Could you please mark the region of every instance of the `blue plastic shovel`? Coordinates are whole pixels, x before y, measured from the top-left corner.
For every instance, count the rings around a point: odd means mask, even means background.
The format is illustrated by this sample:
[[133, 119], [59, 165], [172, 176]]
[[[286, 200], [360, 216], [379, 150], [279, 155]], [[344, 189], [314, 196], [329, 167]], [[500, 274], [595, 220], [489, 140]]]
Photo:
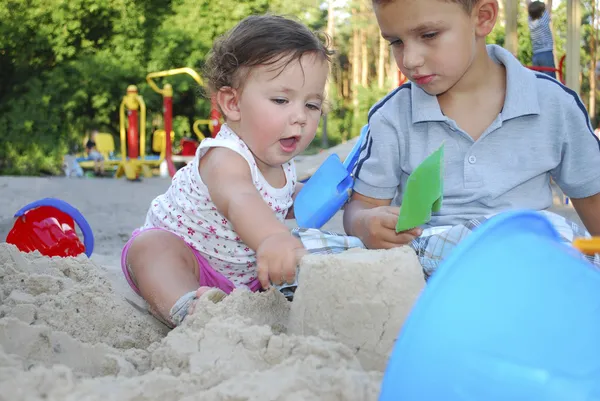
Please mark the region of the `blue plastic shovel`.
[[320, 228], [332, 218], [343, 206], [348, 200], [351, 195], [354, 183], [353, 171], [358, 159], [362, 145], [368, 131], [368, 124], [362, 128], [360, 137], [343, 163], [337, 154], [331, 154], [305, 184], [297, 196], [294, 203], [294, 212], [297, 223], [300, 228]]

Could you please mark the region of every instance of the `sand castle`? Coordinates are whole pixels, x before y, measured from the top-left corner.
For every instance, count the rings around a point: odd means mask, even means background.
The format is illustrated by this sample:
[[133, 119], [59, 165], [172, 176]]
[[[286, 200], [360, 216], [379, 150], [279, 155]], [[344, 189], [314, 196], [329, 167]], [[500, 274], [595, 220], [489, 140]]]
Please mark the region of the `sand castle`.
[[293, 303], [288, 303], [280, 293], [273, 291], [257, 294], [238, 290], [217, 305], [202, 299], [197, 311], [182, 326], [170, 331], [155, 319], [132, 305], [113, 285], [102, 269], [84, 256], [62, 259], [21, 253], [12, 245], [0, 244], [0, 400], [238, 400], [376, 400], [388, 355], [404, 319], [425, 283], [415, 254], [408, 247], [385, 251], [352, 250], [338, 255], [305, 257], [301, 268], [300, 285]]

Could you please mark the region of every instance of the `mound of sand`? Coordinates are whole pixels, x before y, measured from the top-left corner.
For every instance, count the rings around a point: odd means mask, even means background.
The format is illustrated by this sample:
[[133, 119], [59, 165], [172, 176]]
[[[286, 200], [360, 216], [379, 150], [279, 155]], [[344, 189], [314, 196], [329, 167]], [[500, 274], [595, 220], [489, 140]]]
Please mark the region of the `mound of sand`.
[[202, 299], [196, 311], [182, 326], [170, 331], [146, 313], [135, 308], [120, 294], [115, 291], [104, 270], [84, 257], [59, 259], [19, 253], [12, 245], [0, 244], [0, 400], [224, 400], [376, 400], [386, 359], [399, 328], [424, 283], [414, 254], [404, 249], [389, 251], [354, 251], [332, 256], [312, 256], [305, 258], [295, 301], [290, 305], [280, 293], [273, 291], [255, 294], [240, 289], [216, 305]]

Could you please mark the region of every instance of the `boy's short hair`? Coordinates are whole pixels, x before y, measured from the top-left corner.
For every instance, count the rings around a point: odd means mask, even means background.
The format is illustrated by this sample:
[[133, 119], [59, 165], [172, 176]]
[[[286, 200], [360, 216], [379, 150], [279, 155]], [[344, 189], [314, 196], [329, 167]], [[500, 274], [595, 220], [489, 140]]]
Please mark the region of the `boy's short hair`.
[[[475, 5], [480, 1], [478, 0], [444, 0], [455, 3], [459, 3], [466, 11], [470, 13]], [[391, 3], [395, 0], [372, 0], [373, 4], [378, 5], [384, 5], [390, 3]]]
[[528, 11], [529, 15], [532, 20], [535, 20], [540, 19], [546, 9], [545, 2], [541, 1], [532, 1], [528, 6]]

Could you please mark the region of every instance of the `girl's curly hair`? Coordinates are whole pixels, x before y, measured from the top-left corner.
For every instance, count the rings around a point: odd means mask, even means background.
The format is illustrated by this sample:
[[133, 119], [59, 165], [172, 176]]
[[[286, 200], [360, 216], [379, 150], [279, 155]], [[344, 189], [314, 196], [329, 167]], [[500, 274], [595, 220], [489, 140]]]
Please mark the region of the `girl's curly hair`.
[[281, 61], [285, 60], [284, 66], [293, 61], [298, 60], [305, 54], [310, 53], [328, 61], [333, 53], [328, 47], [327, 37], [313, 32], [300, 22], [280, 16], [272, 15], [263, 15], [259, 16], [250, 16], [244, 19], [228, 32], [215, 41], [205, 63], [203, 74], [206, 86], [210, 94], [214, 94], [224, 87], [231, 87], [237, 89], [243, 86], [243, 75], [248, 72], [251, 67], [262, 65], [274, 65]]

